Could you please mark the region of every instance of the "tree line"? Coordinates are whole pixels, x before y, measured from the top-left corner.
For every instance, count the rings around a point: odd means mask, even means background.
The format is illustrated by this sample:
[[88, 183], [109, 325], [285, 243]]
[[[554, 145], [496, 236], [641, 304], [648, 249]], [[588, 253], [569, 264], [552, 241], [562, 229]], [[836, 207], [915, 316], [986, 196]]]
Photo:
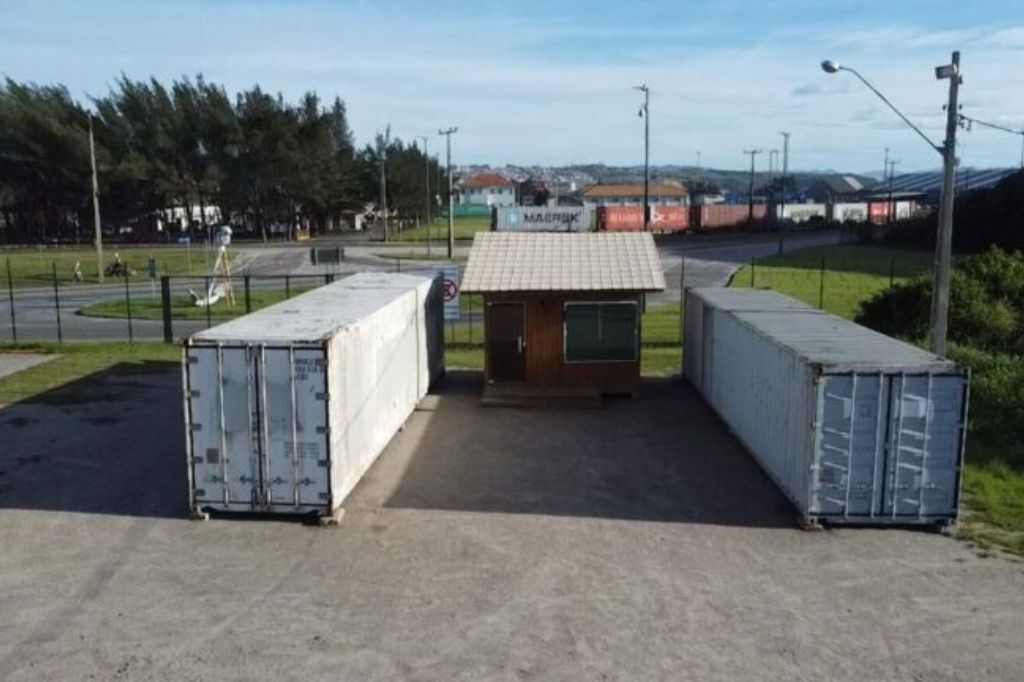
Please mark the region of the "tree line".
[[154, 79], [139, 81], [122, 76], [105, 96], [90, 98], [91, 108], [76, 100], [63, 85], [40, 85], [7, 79], [0, 87], [0, 240], [11, 243], [66, 241], [88, 242], [93, 238], [93, 220], [89, 129], [93, 128], [99, 196], [105, 236], [130, 234], [133, 238], [174, 240], [183, 232], [201, 239], [218, 224], [229, 223], [237, 233], [268, 238], [279, 233], [291, 238], [300, 227], [316, 233], [339, 228], [348, 217], [379, 201], [382, 160], [386, 171], [388, 212], [401, 224], [426, 216], [428, 196], [447, 186], [443, 170], [416, 145], [383, 135], [359, 149], [349, 128], [344, 101], [337, 97], [328, 105], [310, 91], [293, 104], [256, 86], [230, 97], [222, 86], [206, 82], [201, 76], [173, 81], [169, 86]]

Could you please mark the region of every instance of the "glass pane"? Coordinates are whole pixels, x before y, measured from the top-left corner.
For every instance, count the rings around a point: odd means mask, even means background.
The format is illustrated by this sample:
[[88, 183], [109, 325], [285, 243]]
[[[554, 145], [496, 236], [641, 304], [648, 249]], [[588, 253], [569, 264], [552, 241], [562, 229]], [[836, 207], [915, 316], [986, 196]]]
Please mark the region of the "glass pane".
[[630, 304], [602, 304], [600, 318], [601, 345], [603, 352], [603, 359], [612, 360], [631, 361], [635, 359], [636, 353], [637, 306]]
[[595, 304], [569, 304], [565, 310], [566, 315], [565, 330], [566, 336], [565, 353], [567, 362], [591, 360], [599, 350], [599, 307]]
[[637, 333], [637, 306], [632, 303], [603, 303], [599, 304], [568, 304], [565, 309], [566, 329], [565, 359], [569, 362], [608, 361], [634, 361], [636, 357]]

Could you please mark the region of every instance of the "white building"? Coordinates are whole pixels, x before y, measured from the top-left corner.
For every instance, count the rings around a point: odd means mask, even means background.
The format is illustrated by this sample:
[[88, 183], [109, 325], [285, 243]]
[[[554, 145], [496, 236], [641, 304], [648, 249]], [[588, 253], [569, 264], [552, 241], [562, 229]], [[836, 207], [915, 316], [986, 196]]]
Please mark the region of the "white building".
[[515, 183], [501, 175], [494, 173], [478, 173], [467, 178], [460, 184], [459, 199], [459, 205], [511, 206], [516, 204]]
[[[642, 183], [634, 184], [597, 184], [588, 186], [581, 192], [580, 197], [586, 206], [593, 208], [604, 206], [620, 206], [643, 205], [644, 201], [644, 187]], [[650, 183], [648, 190], [648, 201], [651, 206], [687, 206], [689, 202], [686, 188], [680, 184], [663, 182], [658, 184]]]

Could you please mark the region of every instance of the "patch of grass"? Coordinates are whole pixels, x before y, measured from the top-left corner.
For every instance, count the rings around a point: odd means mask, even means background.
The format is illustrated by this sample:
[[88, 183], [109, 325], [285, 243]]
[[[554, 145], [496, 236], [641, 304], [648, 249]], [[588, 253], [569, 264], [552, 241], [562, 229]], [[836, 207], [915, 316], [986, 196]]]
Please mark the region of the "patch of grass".
[[[28, 287], [52, 286], [54, 263], [56, 266], [58, 284], [74, 285], [73, 276], [75, 262], [80, 263], [85, 283], [97, 283], [97, 261], [94, 249], [77, 247], [58, 247], [54, 248], [25, 248], [0, 251], [0, 286], [7, 286], [7, 260], [10, 264], [13, 284], [15, 288]], [[199, 276], [208, 272], [216, 257], [216, 251], [206, 252], [203, 244], [189, 247], [175, 245], [159, 246], [119, 246], [104, 247], [104, 268], [115, 262], [115, 253], [120, 255], [122, 262], [128, 263], [136, 273], [132, 281], [142, 281], [148, 278], [148, 259], [156, 259], [158, 275], [185, 276]], [[119, 281], [124, 279], [107, 277], [104, 282]]]
[[[391, 241], [395, 243], [408, 242], [422, 243], [427, 241], [429, 231], [429, 238], [432, 244], [438, 245], [439, 253], [443, 251], [447, 238], [447, 221], [442, 219], [437, 219], [430, 226], [425, 225], [402, 232], [394, 236]], [[490, 216], [472, 216], [458, 217], [454, 218], [453, 227], [455, 240], [472, 240], [476, 232], [490, 230]]]
[[682, 359], [681, 347], [652, 347], [644, 344], [641, 349], [641, 375], [646, 376], [675, 376], [680, 375]]
[[484, 355], [484, 351], [482, 346], [470, 346], [462, 344], [447, 345], [445, 351], [445, 364], [448, 369], [466, 369], [470, 370], [483, 371]]
[[680, 347], [680, 313], [682, 308], [677, 304], [649, 308], [647, 312], [643, 313], [641, 322], [642, 346], [647, 347]]
[[[933, 255], [924, 251], [860, 245], [845, 245], [810, 248], [778, 256], [771, 256], [756, 262], [753, 269], [753, 287], [775, 290], [817, 307], [822, 301], [824, 310], [849, 319], [856, 317], [862, 301], [889, 287], [891, 275], [893, 283], [899, 283], [929, 269]], [[751, 287], [751, 265], [746, 265], [733, 278], [731, 287]], [[825, 265], [823, 297], [819, 298], [822, 291], [821, 265]]]
[[998, 546], [1020, 555], [1024, 555], [1024, 472], [1007, 463], [998, 448], [978, 439], [969, 440], [963, 483], [963, 487], [967, 509], [961, 528], [961, 535], [985, 548]]
[[174, 365], [180, 362], [180, 349], [176, 346], [153, 342], [143, 342], [131, 344], [115, 342], [72, 342], [61, 345], [53, 343], [11, 344], [0, 344], [0, 351], [52, 354], [58, 355], [54, 360], [24, 370], [0, 379], [0, 405], [40, 398], [42, 394], [90, 375], [118, 366], [119, 370], [145, 372], [158, 367]]
[[[251, 307], [253, 311], [281, 302], [313, 288], [304, 286], [291, 288], [286, 294], [286, 289], [262, 290], [252, 289], [250, 295]], [[88, 316], [110, 318], [127, 318], [128, 304], [122, 297], [95, 303], [82, 309], [79, 314]], [[162, 302], [160, 297], [147, 296], [133, 297], [131, 301], [131, 311], [133, 319], [148, 320], [163, 320]], [[246, 314], [244, 294], [240, 289], [235, 292], [235, 303], [232, 307], [227, 299], [222, 299], [210, 307], [210, 320], [221, 321], [232, 319]], [[195, 305], [191, 296], [173, 296], [171, 302], [173, 319], [182, 320], [205, 320], [207, 315], [206, 309]]]

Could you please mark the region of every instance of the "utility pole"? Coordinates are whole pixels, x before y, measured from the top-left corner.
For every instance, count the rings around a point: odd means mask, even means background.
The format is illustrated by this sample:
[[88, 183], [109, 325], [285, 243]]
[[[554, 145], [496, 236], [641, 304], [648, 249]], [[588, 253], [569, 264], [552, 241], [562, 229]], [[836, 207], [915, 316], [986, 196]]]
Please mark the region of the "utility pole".
[[753, 222], [753, 197], [755, 166], [755, 159], [756, 155], [764, 151], [756, 148], [751, 150], [744, 150], [744, 154], [750, 155], [751, 161], [748, 197], [748, 224]]
[[644, 93], [644, 101], [639, 112], [639, 116], [644, 119], [644, 201], [643, 205], [644, 229], [647, 232], [650, 228], [649, 176], [649, 98], [650, 88], [645, 83], [633, 88]]
[[892, 223], [896, 214], [893, 198], [893, 186], [895, 166], [900, 162], [897, 160], [887, 160], [888, 172], [888, 199], [887, 222]]
[[778, 163], [779, 149], [773, 149], [769, 151], [768, 178], [767, 185], [769, 189], [769, 193], [773, 191], [772, 186], [772, 182], [774, 178], [774, 175], [778, 167]]
[[384, 239], [386, 243], [389, 239], [389, 233], [387, 211], [386, 178], [386, 158], [390, 135], [390, 125], [387, 125], [384, 137], [378, 137], [380, 149], [379, 148], [380, 162], [380, 210], [381, 210]]
[[696, 154], [697, 167], [698, 181], [703, 185], [703, 179], [701, 161], [701, 151], [697, 149]]
[[942, 195], [940, 201], [938, 233], [936, 243], [935, 264], [931, 318], [931, 351], [940, 356], [946, 355], [950, 290], [953, 217], [956, 163], [956, 132], [958, 125], [958, 94], [961, 81], [959, 51], [953, 51], [951, 64], [937, 67], [935, 72], [937, 79], [948, 78], [950, 82], [947, 108], [946, 138], [941, 148], [944, 163], [943, 174]]
[[448, 227], [447, 256], [450, 261], [453, 257], [454, 249], [453, 214], [453, 187], [451, 163], [451, 136], [458, 131], [457, 127], [451, 127], [444, 130], [439, 130], [438, 134], [446, 137], [447, 155], [447, 159], [446, 163], [448, 179]]
[[930, 350], [937, 355], [945, 356], [950, 292], [953, 208], [955, 195], [956, 131], [959, 121], [958, 94], [961, 81], [959, 51], [953, 51], [952, 62], [935, 68], [936, 79], [950, 81], [947, 109], [946, 137], [942, 145], [937, 145], [887, 98], [854, 68], [842, 66], [831, 60], [822, 61], [821, 67], [824, 72], [830, 74], [846, 71], [852, 74], [877, 96], [933, 149], [943, 157], [943, 178], [941, 191], [935, 254], [930, 325]]
[[431, 208], [430, 179], [430, 159], [428, 153], [428, 136], [419, 136], [423, 143], [423, 152], [425, 164], [425, 223], [427, 234], [427, 257], [430, 258], [431, 252], [430, 234], [431, 228], [431, 220], [430, 216]]
[[99, 283], [103, 283], [104, 279], [103, 247], [100, 211], [98, 197], [98, 182], [96, 161], [92, 117], [90, 113], [88, 121], [89, 142], [91, 169], [92, 197], [94, 224], [94, 241], [97, 259], [97, 274]]
[[782, 195], [780, 215], [778, 217], [780, 222], [784, 220], [785, 212], [787, 187], [788, 167], [788, 161], [790, 132], [780, 131], [784, 141], [783, 147], [782, 170], [782, 179], [781, 183]]

